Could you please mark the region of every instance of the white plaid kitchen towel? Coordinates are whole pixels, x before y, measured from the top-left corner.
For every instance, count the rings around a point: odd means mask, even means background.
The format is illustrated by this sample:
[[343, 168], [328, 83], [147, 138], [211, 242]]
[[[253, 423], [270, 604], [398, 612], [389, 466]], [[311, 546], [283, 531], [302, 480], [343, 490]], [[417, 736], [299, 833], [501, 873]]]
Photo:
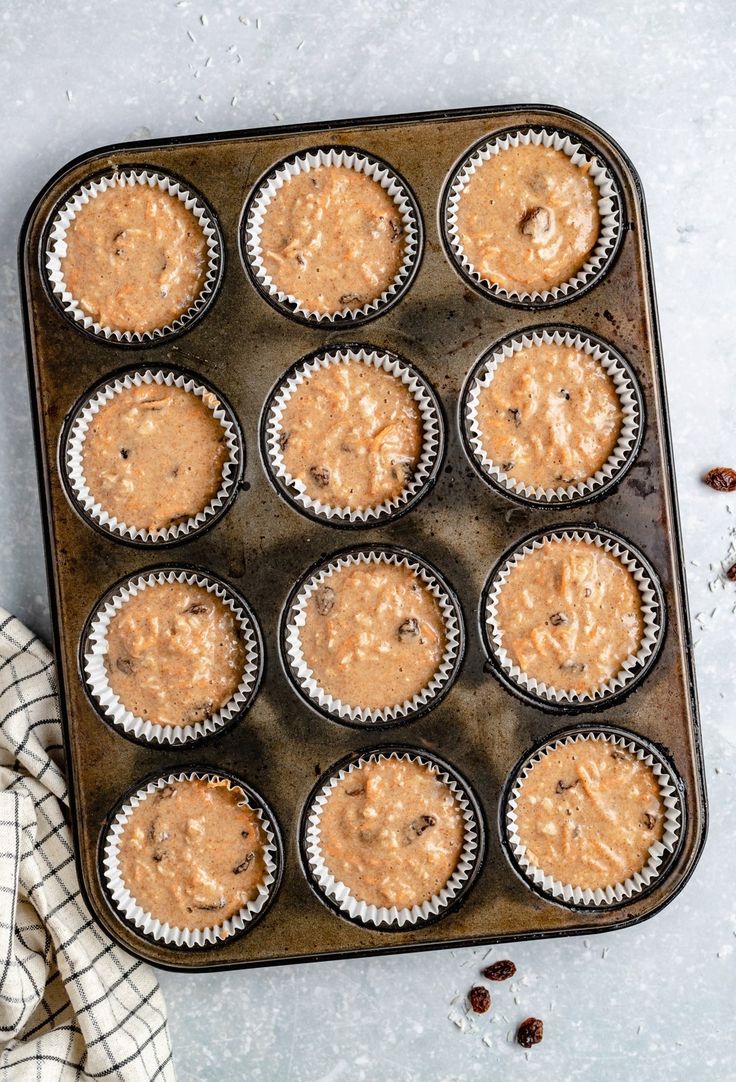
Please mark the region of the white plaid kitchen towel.
[[95, 923], [80, 894], [67, 813], [67, 788], [63, 770], [63, 747], [53, 660], [47, 649], [16, 619], [0, 608], [0, 1076], [10, 1082], [66, 1082], [73, 1079], [103, 1079], [115, 1082], [175, 1082], [164, 1000], [152, 971], [116, 946]]

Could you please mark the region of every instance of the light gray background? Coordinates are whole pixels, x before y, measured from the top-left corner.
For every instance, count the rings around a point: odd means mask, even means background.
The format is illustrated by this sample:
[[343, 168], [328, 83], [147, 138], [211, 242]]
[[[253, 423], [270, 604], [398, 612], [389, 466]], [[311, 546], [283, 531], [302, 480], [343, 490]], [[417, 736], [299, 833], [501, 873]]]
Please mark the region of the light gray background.
[[[721, 568], [736, 559], [736, 499], [713, 494], [698, 480], [706, 467], [735, 462], [736, 368], [732, 322], [736, 237], [734, 205], [734, 16], [732, 3], [638, 2], [594, 4], [579, 0], [526, 3], [371, 0], [346, 4], [289, 0], [234, 3], [113, 0], [98, 3], [3, 0], [0, 4], [0, 70], [3, 198], [0, 202], [0, 253], [2, 258], [0, 436], [0, 602], [46, 637], [49, 625], [15, 268], [17, 234], [30, 199], [56, 169], [82, 151], [116, 140], [394, 112], [522, 101], [558, 103], [583, 113], [610, 131], [634, 159], [648, 195], [692, 609], [696, 622], [697, 654], [712, 819], [709, 845], [692, 882], [667, 910], [638, 929], [591, 938], [512, 946], [492, 954], [515, 959], [521, 979], [496, 991], [494, 1016], [472, 1030], [455, 1000], [471, 986], [484, 952], [471, 950], [204, 976], [162, 974], [180, 1079], [426, 1082], [489, 1078], [696, 1080], [736, 1078], [736, 927], [734, 822], [736, 585], [725, 582]], [[546, 1021], [545, 1042], [526, 1056], [507, 1040], [517, 1021], [533, 1012]]]

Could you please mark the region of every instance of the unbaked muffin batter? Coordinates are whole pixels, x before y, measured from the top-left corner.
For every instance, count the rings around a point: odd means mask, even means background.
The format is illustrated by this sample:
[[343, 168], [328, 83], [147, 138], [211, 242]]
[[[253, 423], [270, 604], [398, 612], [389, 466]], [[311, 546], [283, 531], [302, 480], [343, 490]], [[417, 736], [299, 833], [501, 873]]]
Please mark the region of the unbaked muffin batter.
[[245, 646], [233, 612], [215, 595], [200, 586], [177, 582], [146, 586], [123, 604], [110, 620], [107, 631], [107, 651], [105, 663], [110, 686], [125, 708], [136, 716], [159, 725], [188, 725], [204, 720], [219, 710], [233, 695], [242, 679], [245, 663]]
[[80, 207], [66, 232], [66, 253], [60, 261], [67, 289], [84, 312], [101, 325], [122, 332], [144, 332], [168, 326], [192, 306], [203, 289], [208, 265], [207, 241], [198, 220], [180, 199], [156, 187], [134, 184], [106, 188]]
[[374, 301], [389, 287], [400, 270], [404, 256], [405, 240], [402, 216], [394, 200], [376, 180], [351, 168], [336, 166], [320, 166], [292, 177], [277, 191], [265, 212], [261, 232], [262, 259], [267, 273], [279, 290], [297, 299], [305, 309], [332, 315], [349, 308], [354, 309]]
[[420, 456], [422, 443], [422, 420], [415, 398], [398, 377], [364, 362], [352, 360], [345, 363], [334, 363], [313, 372], [288, 399], [282, 415], [280, 440], [285, 466], [289, 473], [304, 484], [308, 496], [325, 504], [354, 510], [376, 506], [400, 495], [410, 480]]
[[314, 591], [307, 602], [305, 623], [300, 632], [303, 654], [316, 682], [325, 692], [351, 706], [374, 710], [396, 706], [418, 694], [430, 683], [441, 663], [445, 648], [445, 634], [440, 604], [418, 576], [408, 566], [382, 563], [353, 564], [337, 569]]
[[600, 889], [620, 883], [642, 870], [648, 861], [650, 847], [662, 839], [664, 830], [664, 810], [658, 782], [651, 768], [627, 750], [606, 741], [584, 739], [553, 749], [534, 765], [522, 784], [517, 804], [517, 832], [531, 862], [547, 874], [564, 883], [584, 889]]
[[469, 261], [484, 279], [511, 292], [542, 292], [564, 283], [581, 269], [597, 242], [600, 229], [599, 192], [589, 175], [590, 164], [575, 165], [564, 151], [531, 144], [502, 150], [479, 165], [462, 191], [458, 202], [457, 227], [460, 242]]
[[489, 384], [480, 388], [477, 409], [477, 424], [483, 448], [490, 459], [512, 478], [533, 487], [556, 488], [583, 481], [592, 476], [607, 462], [618, 441], [623, 419], [620, 401], [613, 381], [600, 363], [580, 349], [543, 343], [523, 349], [500, 362]]
[[85, 481], [93, 497], [109, 515], [132, 528], [155, 532], [188, 520], [204, 510], [215, 497], [222, 484], [224, 466], [229, 456], [224, 430], [212, 411], [219, 406], [218, 398], [206, 391], [203, 398], [181, 388], [144, 384], [125, 388], [110, 399], [91, 420], [83, 443], [82, 464]]
[[631, 573], [618, 558], [591, 542], [561, 539], [548, 542], [522, 558], [512, 569], [499, 594], [497, 620], [502, 636], [502, 644], [513, 660], [527, 675], [556, 689], [578, 692], [592, 692], [617, 674], [626, 660], [639, 649], [643, 634], [640, 591]]
[[216, 926], [234, 915], [257, 896], [266, 876], [264, 853], [266, 838], [257, 813], [247, 805], [245, 793], [223, 781], [187, 779], [171, 783], [148, 796], [132, 811], [122, 831], [119, 853], [121, 879], [138, 905], [161, 922], [177, 928], [202, 929]]
[[345, 776], [330, 793], [320, 818], [320, 845], [325, 865], [336, 880], [345, 884], [357, 900], [381, 907], [411, 907], [427, 901], [443, 889], [457, 867], [463, 849], [464, 821], [458, 801], [447, 785], [438, 778], [436, 769], [411, 760], [382, 759], [368, 762]]

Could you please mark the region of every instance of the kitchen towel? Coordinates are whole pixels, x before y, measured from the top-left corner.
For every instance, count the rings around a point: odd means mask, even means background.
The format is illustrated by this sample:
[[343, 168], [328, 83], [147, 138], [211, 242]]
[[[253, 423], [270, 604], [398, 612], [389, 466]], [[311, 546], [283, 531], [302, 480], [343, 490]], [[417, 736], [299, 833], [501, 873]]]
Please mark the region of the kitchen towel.
[[68, 1080], [103, 1079], [113, 1082], [175, 1082], [164, 999], [152, 970], [114, 945], [93, 919], [81, 895], [75, 865], [63, 761], [64, 751], [53, 658], [45, 647], [17, 620], [0, 608], [0, 1075], [11, 1082], [64, 1082]]

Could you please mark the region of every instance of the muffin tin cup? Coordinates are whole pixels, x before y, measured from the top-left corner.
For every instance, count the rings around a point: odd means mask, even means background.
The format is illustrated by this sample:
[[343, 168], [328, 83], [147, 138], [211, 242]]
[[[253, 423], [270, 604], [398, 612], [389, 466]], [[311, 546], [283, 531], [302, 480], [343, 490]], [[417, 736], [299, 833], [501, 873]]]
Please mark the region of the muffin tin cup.
[[[430, 490], [440, 469], [445, 447], [445, 426], [438, 397], [426, 378], [407, 362], [393, 353], [358, 344], [347, 344], [318, 351], [294, 365], [278, 383], [271, 393], [264, 409], [261, 427], [262, 454], [271, 479], [278, 491], [300, 512], [318, 520], [328, 521], [333, 526], [368, 527], [385, 524], [412, 509]], [[283, 432], [282, 415], [293, 393], [315, 372], [328, 366], [361, 362], [393, 375], [410, 391], [418, 407], [423, 429], [421, 454], [409, 482], [400, 494], [375, 506], [359, 509], [329, 505], [308, 495], [304, 482], [290, 474], [286, 468], [281, 443]]]
[[[283, 854], [279, 831], [272, 813], [265, 801], [248, 785], [227, 771], [193, 767], [185, 770], [152, 776], [126, 795], [109, 815], [100, 839], [100, 875], [109, 902], [128, 925], [139, 935], [162, 943], [170, 948], [199, 949], [219, 946], [248, 931], [264, 915], [277, 893], [283, 870]], [[257, 813], [266, 838], [264, 853], [266, 877], [260, 886], [258, 896], [225, 921], [204, 929], [179, 928], [163, 923], [139, 905], [121, 878], [119, 852], [122, 833], [132, 812], [141, 802], [168, 785], [180, 781], [197, 779], [228, 782], [228, 788], [242, 792], [245, 804]]]
[[[96, 710], [104, 720], [118, 731], [139, 743], [157, 745], [191, 745], [222, 732], [240, 719], [247, 711], [257, 694], [263, 672], [264, 656], [261, 632], [254, 614], [246, 602], [231, 587], [212, 574], [201, 574], [193, 569], [171, 567], [150, 570], [124, 579], [109, 590], [97, 604], [87, 622], [80, 645], [80, 665], [86, 688]], [[245, 665], [240, 682], [233, 696], [209, 717], [188, 725], [162, 725], [137, 716], [123, 704], [110, 685], [105, 661], [108, 650], [107, 636], [110, 623], [132, 597], [155, 585], [175, 582], [198, 586], [219, 599], [232, 612], [241, 634], [245, 650]]]
[[[614, 174], [598, 152], [578, 138], [558, 129], [543, 127], [525, 127], [509, 129], [475, 144], [453, 168], [444, 188], [440, 206], [440, 232], [449, 258], [461, 277], [479, 291], [498, 301], [524, 307], [552, 306], [573, 298], [596, 283], [612, 263], [623, 233], [622, 204]], [[534, 145], [554, 148], [566, 154], [576, 166], [591, 162], [589, 175], [599, 191], [598, 207], [600, 218], [600, 230], [597, 242], [583, 266], [567, 281], [543, 291], [510, 291], [483, 277], [465, 254], [458, 231], [458, 209], [462, 193], [476, 169], [494, 156], [519, 145]]]
[[[485, 832], [479, 805], [468, 783], [446, 761], [426, 751], [397, 745], [353, 754], [332, 767], [320, 780], [310, 796], [303, 814], [300, 834], [302, 863], [308, 880], [320, 899], [332, 910], [351, 922], [384, 931], [398, 931], [412, 927], [417, 928], [440, 919], [462, 904], [482, 866], [485, 847]], [[346, 885], [332, 876], [325, 862], [321, 848], [321, 815], [333, 788], [343, 779], [367, 763], [392, 759], [412, 761], [438, 770], [438, 779], [448, 786], [460, 804], [464, 821], [464, 840], [462, 852], [455, 871], [442, 889], [428, 900], [411, 907], [379, 907], [357, 899]]]
[[[155, 344], [179, 334], [188, 329], [203, 315], [213, 300], [221, 281], [224, 267], [224, 248], [219, 225], [213, 212], [202, 197], [181, 179], [152, 168], [120, 168], [90, 178], [65, 199], [52, 217], [45, 241], [43, 256], [47, 285], [55, 305], [78, 329], [112, 345], [138, 347]], [[194, 303], [170, 324], [147, 331], [122, 331], [100, 324], [82, 310], [78, 301], [69, 290], [64, 277], [63, 259], [66, 254], [66, 237], [69, 226], [83, 206], [109, 188], [140, 185], [161, 190], [180, 200], [192, 213], [203, 231], [207, 244], [208, 265], [203, 288]]]
[[[59, 471], [72, 504], [84, 519], [103, 532], [125, 542], [145, 546], [160, 546], [180, 542], [202, 532], [223, 515], [237, 495], [244, 467], [245, 454], [243, 437], [235, 413], [219, 391], [200, 377], [181, 370], [164, 367], [123, 371], [98, 384], [77, 403], [63, 429], [59, 447]], [[129, 525], [110, 515], [91, 493], [84, 474], [83, 458], [84, 442], [92, 420], [106, 404], [125, 389], [145, 385], [180, 388], [200, 398], [208, 407], [223, 429], [228, 449], [228, 458], [225, 462], [219, 490], [205, 508], [187, 521], [152, 531]]]
[[[270, 170], [258, 181], [245, 206], [241, 227], [241, 248], [245, 267], [259, 293], [280, 312], [304, 324], [325, 329], [356, 326], [384, 314], [404, 296], [417, 273], [421, 259], [424, 240], [423, 225], [418, 203], [408, 184], [389, 164], [376, 156], [351, 147], [316, 146], [284, 159]], [[373, 178], [391, 196], [401, 213], [404, 229], [404, 255], [401, 267], [389, 287], [369, 303], [356, 308], [346, 307], [337, 313], [330, 314], [318, 312], [304, 306], [298, 298], [281, 290], [268, 274], [263, 261], [261, 242], [262, 225], [268, 207], [278, 191], [296, 175], [323, 166], [335, 166], [354, 170]]]
[[[482, 594], [480, 612], [481, 634], [493, 670], [503, 684], [521, 698], [551, 711], [567, 713], [606, 707], [632, 690], [641, 683], [656, 661], [664, 641], [666, 617], [664, 597], [657, 575], [649, 562], [629, 541], [613, 531], [570, 524], [535, 532], [518, 542], [502, 556], [489, 576]], [[511, 571], [523, 558], [544, 545], [559, 540], [583, 541], [594, 544], [617, 558], [632, 574], [640, 593], [643, 624], [643, 637], [637, 652], [626, 659], [618, 673], [593, 691], [577, 692], [548, 686], [523, 671], [514, 662], [503, 646], [503, 636], [497, 622], [497, 608], [501, 589]]]
[[[684, 831], [684, 805], [682, 799], [682, 785], [671, 765], [659, 750], [639, 736], [615, 726], [578, 727], [561, 733], [537, 746], [513, 771], [500, 805], [500, 828], [503, 845], [514, 868], [529, 886], [544, 897], [572, 908], [608, 908], [627, 903], [637, 895], [654, 886], [656, 880], [666, 872], [680, 845]], [[630, 752], [652, 769], [659, 785], [664, 814], [664, 830], [662, 839], [650, 847], [648, 861], [640, 871], [623, 881], [604, 888], [583, 888], [554, 878], [532, 863], [517, 831], [516, 807], [523, 782], [534, 765], [550, 752], [566, 745], [591, 739], [602, 741]]]
[[[641, 389], [631, 366], [613, 346], [596, 336], [573, 327], [555, 326], [541, 326], [529, 328], [502, 340], [483, 353], [469, 374], [460, 401], [460, 425], [466, 452], [473, 466], [488, 486], [506, 497], [525, 506], [548, 507], [576, 506], [604, 496], [620, 481], [635, 461], [641, 446], [644, 428], [644, 404]], [[522, 350], [542, 345], [568, 346], [582, 351], [598, 362], [612, 380], [619, 399], [622, 415], [622, 426], [617, 443], [608, 459], [593, 475], [577, 483], [551, 488], [536, 487], [516, 479], [503, 471], [501, 464], [494, 462], [485, 449], [477, 418], [481, 390], [491, 385], [499, 366]]]
[[[385, 728], [397, 726], [417, 719], [436, 707], [449, 691], [459, 672], [464, 655], [465, 635], [461, 608], [456, 595], [438, 571], [426, 560], [395, 546], [375, 544], [355, 547], [338, 552], [310, 568], [293, 589], [286, 603], [281, 619], [280, 640], [282, 660], [286, 674], [300, 697], [321, 716], [344, 725], [357, 728], [372, 727]], [[338, 569], [363, 563], [384, 563], [407, 567], [414, 571], [438, 602], [444, 619], [446, 643], [442, 661], [430, 683], [410, 699], [383, 709], [366, 709], [335, 699], [320, 687], [305, 660], [301, 646], [300, 631], [306, 621], [306, 605], [312, 593]]]

